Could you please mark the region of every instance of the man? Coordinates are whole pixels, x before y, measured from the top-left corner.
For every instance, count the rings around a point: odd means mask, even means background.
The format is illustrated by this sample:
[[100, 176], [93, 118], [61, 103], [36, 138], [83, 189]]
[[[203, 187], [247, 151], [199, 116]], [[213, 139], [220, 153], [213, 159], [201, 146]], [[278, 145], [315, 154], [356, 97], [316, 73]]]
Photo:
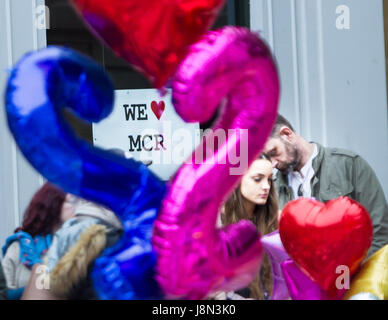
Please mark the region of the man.
[[383, 190], [373, 170], [363, 158], [353, 152], [336, 148], [326, 148], [314, 142], [309, 143], [296, 133], [290, 123], [283, 117], [279, 115], [269, 138], [264, 148], [264, 152], [271, 160], [273, 167], [278, 169], [275, 179], [274, 184], [278, 194], [280, 208], [284, 207], [286, 203], [299, 197], [312, 197], [323, 202], [343, 196], [347, 196], [362, 204], [370, 214], [372, 220], [374, 232], [372, 244], [368, 253], [368, 257], [382, 247], [388, 243], [388, 207]]

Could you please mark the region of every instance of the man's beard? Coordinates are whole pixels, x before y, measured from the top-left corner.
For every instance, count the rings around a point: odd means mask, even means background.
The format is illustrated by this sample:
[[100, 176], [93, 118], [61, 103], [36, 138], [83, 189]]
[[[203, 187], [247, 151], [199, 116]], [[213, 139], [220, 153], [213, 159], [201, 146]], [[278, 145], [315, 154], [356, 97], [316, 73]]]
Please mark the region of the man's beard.
[[281, 164], [277, 166], [277, 169], [284, 173], [288, 173], [294, 171], [294, 169], [298, 166], [299, 162], [299, 153], [297, 149], [297, 148], [290, 143], [286, 141], [284, 143], [287, 156], [287, 158], [290, 158], [291, 160], [286, 162], [282, 162]]

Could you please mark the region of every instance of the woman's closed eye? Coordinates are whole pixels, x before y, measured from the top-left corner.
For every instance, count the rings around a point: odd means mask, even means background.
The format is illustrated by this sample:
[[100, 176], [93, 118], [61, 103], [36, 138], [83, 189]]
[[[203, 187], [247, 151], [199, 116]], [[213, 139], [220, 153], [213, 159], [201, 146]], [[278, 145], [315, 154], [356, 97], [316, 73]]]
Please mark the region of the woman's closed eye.
[[[265, 177], [260, 175], [261, 176], [255, 176], [251, 178], [257, 183], [261, 182]], [[272, 184], [273, 180], [272, 176], [267, 179], [267, 180], [269, 184]]]
[[259, 174], [252, 177], [252, 178], [255, 182], [259, 182], [262, 181], [262, 180], [265, 176], [261, 174]]

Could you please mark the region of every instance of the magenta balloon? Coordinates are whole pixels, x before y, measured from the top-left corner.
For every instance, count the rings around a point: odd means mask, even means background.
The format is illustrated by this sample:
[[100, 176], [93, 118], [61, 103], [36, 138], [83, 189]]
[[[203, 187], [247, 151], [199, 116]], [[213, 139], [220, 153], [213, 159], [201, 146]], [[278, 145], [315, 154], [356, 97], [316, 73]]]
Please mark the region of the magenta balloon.
[[[200, 41], [191, 47], [187, 57], [181, 65], [172, 82], [173, 103], [178, 114], [187, 122], [208, 121], [221, 103], [223, 107], [220, 117], [212, 132], [206, 136], [191, 158], [182, 165], [171, 184], [154, 227], [153, 244], [158, 255], [156, 278], [167, 298], [202, 299], [215, 290], [236, 290], [248, 285], [257, 274], [262, 259], [262, 248], [259, 234], [253, 224], [245, 220], [221, 229], [216, 229], [216, 221], [221, 205], [234, 188], [249, 165], [259, 154], [276, 120], [279, 95], [279, 81], [276, 67], [269, 49], [257, 35], [244, 28], [226, 27], [221, 30], [210, 32]], [[209, 147], [219, 133], [226, 133], [227, 137], [213, 148]], [[232, 158], [236, 147], [240, 152], [241, 162], [237, 165]], [[203, 161], [200, 157], [203, 150], [210, 151]]]
[[283, 273], [281, 269], [281, 263], [289, 259], [290, 259], [284, 248], [280, 238], [279, 232], [277, 229], [276, 231], [266, 235], [262, 236], [261, 241], [263, 247], [271, 262], [273, 282], [273, 288], [272, 293], [271, 300], [284, 300], [289, 298], [290, 296], [288, 291], [286, 282], [284, 278]]
[[339, 290], [337, 295], [332, 299], [329, 296], [328, 292], [320, 288], [317, 283], [310, 279], [307, 275], [303, 273], [293, 260], [290, 259], [282, 263], [281, 266], [291, 299], [296, 300], [341, 300], [346, 290], [347, 289]]

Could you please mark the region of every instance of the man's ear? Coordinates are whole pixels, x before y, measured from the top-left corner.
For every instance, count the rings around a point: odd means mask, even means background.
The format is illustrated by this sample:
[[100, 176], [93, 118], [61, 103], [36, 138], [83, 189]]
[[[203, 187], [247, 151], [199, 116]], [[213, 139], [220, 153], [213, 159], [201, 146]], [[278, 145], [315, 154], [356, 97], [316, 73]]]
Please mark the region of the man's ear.
[[284, 139], [289, 142], [292, 142], [295, 136], [295, 134], [290, 128], [286, 126], [282, 126], [279, 131], [279, 133], [281, 138]]

